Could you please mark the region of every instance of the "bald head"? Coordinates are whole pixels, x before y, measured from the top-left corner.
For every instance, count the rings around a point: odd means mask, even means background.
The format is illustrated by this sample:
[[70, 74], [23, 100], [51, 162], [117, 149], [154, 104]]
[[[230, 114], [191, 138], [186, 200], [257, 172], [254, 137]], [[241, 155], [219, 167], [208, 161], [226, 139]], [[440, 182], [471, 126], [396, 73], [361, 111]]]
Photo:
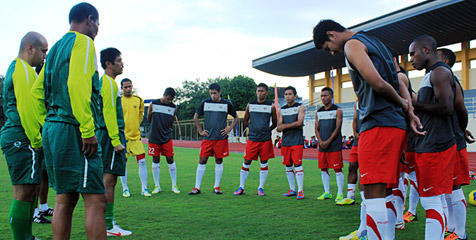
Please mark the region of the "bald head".
[[33, 67], [41, 65], [46, 57], [46, 53], [48, 49], [48, 45], [47, 41], [45, 37], [39, 33], [35, 32], [29, 32], [22, 38], [20, 46], [19, 57], [20, 58], [26, 61]]
[[36, 48], [47, 42], [45, 37], [42, 35], [40, 33], [31, 31], [32, 32], [29, 32], [22, 38], [20, 46], [20, 52], [22, 51], [26, 51], [28, 47], [28, 45], [31, 45]]

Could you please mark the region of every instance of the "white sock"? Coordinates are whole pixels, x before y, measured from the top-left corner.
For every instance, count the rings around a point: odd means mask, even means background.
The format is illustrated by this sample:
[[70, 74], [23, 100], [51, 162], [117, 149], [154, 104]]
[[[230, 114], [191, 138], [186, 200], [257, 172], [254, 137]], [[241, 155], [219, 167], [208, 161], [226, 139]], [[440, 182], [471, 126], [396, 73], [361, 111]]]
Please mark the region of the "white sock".
[[172, 187], [176, 186], [177, 184], [177, 174], [176, 165], [174, 161], [172, 164], [168, 164], [169, 172], [171, 177]]
[[354, 197], [355, 193], [356, 184], [354, 184], [348, 183], [347, 198], [353, 198], [351, 199], [356, 198]]
[[338, 190], [338, 194], [343, 194], [344, 182], [344, 176], [343, 172], [336, 172], [336, 179]]
[[330, 193], [330, 183], [329, 185], [330, 178], [329, 173], [326, 171], [322, 171], [321, 169], [321, 178], [323, 183], [324, 189], [325, 192]]
[[296, 174], [296, 178], [298, 186], [298, 192], [304, 191], [303, 190], [303, 176], [304, 178], [303, 167], [301, 166], [295, 168]]
[[361, 205], [360, 214], [360, 224], [356, 234], [360, 237], [364, 231], [366, 231], [367, 228], [366, 223], [367, 215], [366, 206], [365, 202], [364, 191], [361, 191], [360, 193], [362, 201]]
[[160, 163], [156, 163], [152, 162], [152, 171], [155, 184], [155, 186], [160, 188]]
[[147, 174], [146, 159], [142, 159], [138, 161], [139, 167], [139, 175], [142, 187], [142, 190], [147, 189]]
[[445, 227], [444, 222], [443, 209], [441, 196], [439, 194], [438, 196], [426, 197], [420, 197], [421, 205], [425, 209], [426, 213], [425, 237], [426, 240], [439, 240], [437, 239], [443, 240]]
[[220, 185], [221, 178], [223, 173], [223, 163], [219, 164], [216, 164], [215, 167], [215, 183], [214, 187], [219, 187]]
[[260, 163], [261, 168], [260, 171], [260, 181], [259, 188], [264, 188], [264, 185], [266, 181], [268, 174], [268, 164], [267, 162], [265, 163]]
[[286, 174], [288, 181], [290, 189], [291, 190], [295, 191], [295, 182], [294, 178], [295, 178], [294, 174], [293, 167], [286, 167]]
[[406, 196], [408, 188], [408, 184], [409, 182], [407, 176], [407, 175], [405, 172], [403, 179], [403, 185], [401, 187], [399, 186], [401, 193], [402, 191], [403, 199], [403, 204], [405, 210]]
[[395, 198], [393, 194], [391, 194], [385, 198], [386, 203], [387, 213], [388, 224], [386, 224], [386, 235], [385, 239], [392, 240], [396, 239], [395, 238], [395, 233], [396, 213], [397, 215], [395, 204]]
[[202, 179], [204, 175], [206, 168], [206, 164], [198, 164], [197, 170], [196, 173], [196, 181], [195, 188], [196, 188], [200, 190], [201, 189], [201, 185]]
[[446, 203], [446, 205], [443, 205], [444, 214], [445, 214], [447, 222], [446, 227], [447, 227], [449, 231], [454, 232], [455, 230], [454, 214], [453, 207], [452, 198], [452, 194], [443, 194], [444, 196], [444, 203]]
[[[398, 188], [394, 188], [393, 191], [394, 198], [394, 202], [396, 213], [396, 223], [400, 223], [405, 221], [403, 219], [404, 203], [404, 198], [402, 193], [400, 189]], [[403, 183], [402, 184], [403, 186]]]
[[465, 196], [462, 189], [458, 189], [453, 191], [452, 196], [452, 201], [455, 225], [455, 231], [461, 239], [467, 238], [465, 229], [466, 225], [467, 211]]
[[244, 189], [245, 187], [245, 183], [249, 174], [249, 169], [251, 165], [246, 165], [244, 162], [240, 171], [240, 187]]
[[367, 215], [367, 235], [369, 240], [384, 239], [388, 223], [387, 209], [386, 208], [385, 198], [375, 198], [373, 199], [367, 199], [365, 200]]
[[33, 217], [39, 217], [39, 209], [37, 208], [35, 208], [34, 212]]
[[47, 211], [49, 208], [48, 203], [43, 203], [45, 204], [40, 204], [39, 206], [39, 210], [42, 211]]
[[125, 174], [124, 176], [120, 176], [121, 184], [122, 182], [123, 191], [128, 190], [127, 179], [127, 162], [126, 164]]
[[410, 181], [409, 203], [409, 207], [408, 211], [415, 215], [416, 213], [416, 208], [418, 204], [419, 198], [418, 188], [418, 184], [416, 179], [416, 175], [414, 171], [409, 174], [408, 174]]

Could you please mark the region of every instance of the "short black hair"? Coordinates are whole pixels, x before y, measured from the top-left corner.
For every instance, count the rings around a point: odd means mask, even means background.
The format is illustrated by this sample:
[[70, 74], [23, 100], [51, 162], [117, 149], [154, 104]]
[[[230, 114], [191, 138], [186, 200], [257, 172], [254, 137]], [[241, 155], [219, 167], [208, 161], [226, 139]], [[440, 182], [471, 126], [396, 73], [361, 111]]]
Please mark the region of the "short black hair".
[[106, 62], [109, 62], [113, 64], [114, 66], [114, 62], [117, 57], [121, 55], [121, 53], [118, 49], [110, 47], [112, 48], [103, 49], [100, 53], [100, 59], [101, 65], [103, 69], [106, 69]]
[[257, 88], [261, 88], [259, 87], [265, 88], [266, 91], [268, 91], [268, 85], [265, 84], [265, 83], [261, 83], [257, 85]]
[[295, 96], [296, 94], [297, 96], [297, 93], [296, 89], [292, 86], [289, 86], [285, 88], [285, 92], [288, 90], [292, 90]]
[[71, 24], [72, 22], [79, 23], [83, 22], [86, 19], [91, 15], [95, 20], [99, 19], [99, 14], [96, 8], [92, 5], [88, 3], [84, 2], [83, 2], [73, 6], [74, 7], [70, 10], [69, 17], [69, 23]]
[[437, 51], [437, 43], [435, 39], [432, 36], [424, 34], [417, 37], [413, 42], [414, 43], [419, 44], [417, 45], [421, 48], [426, 45], [427, 46], [429, 47], [432, 52], [436, 53]]
[[327, 33], [329, 31], [345, 32], [347, 29], [340, 24], [332, 20], [328, 19], [323, 19], [314, 27], [313, 32], [313, 39], [315, 47], [318, 50], [322, 49], [322, 45], [327, 41], [330, 41], [329, 36], [328, 38]]
[[176, 93], [174, 89], [170, 87], [169, 87], [165, 89], [164, 94], [165, 95], [172, 96], [170, 97], [175, 97], [175, 95]]
[[219, 85], [220, 84], [214, 83], [213, 83], [209, 85], [209, 90], [217, 90], [219, 93], [221, 90], [221, 89]]
[[446, 60], [448, 60], [448, 63], [449, 67], [453, 67], [456, 61], [456, 57], [455, 53], [451, 50], [447, 48], [439, 48], [441, 49], [437, 49], [437, 51], [441, 52], [441, 53]]
[[127, 78], [123, 78], [125, 79], [121, 80], [121, 89], [123, 87], [123, 83], [127, 82], [131, 82], [131, 83], [133, 82], [129, 79]]
[[399, 54], [398, 52], [395, 48], [389, 47], [388, 48], [389, 50], [392, 55], [392, 57], [396, 58], [397, 59], [397, 63], [399, 58]]
[[334, 92], [333, 91], [330, 87], [324, 87], [321, 91], [321, 92], [326, 91], [328, 91], [332, 96]]

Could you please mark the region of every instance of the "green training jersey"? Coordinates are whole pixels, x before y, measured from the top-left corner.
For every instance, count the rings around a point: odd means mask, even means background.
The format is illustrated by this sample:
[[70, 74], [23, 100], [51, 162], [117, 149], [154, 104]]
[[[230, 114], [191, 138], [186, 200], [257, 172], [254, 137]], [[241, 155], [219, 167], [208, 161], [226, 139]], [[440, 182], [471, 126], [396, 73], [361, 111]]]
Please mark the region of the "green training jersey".
[[35, 70], [25, 61], [16, 57], [9, 67], [6, 74], [4, 84], [3, 101], [4, 99], [3, 107], [6, 118], [5, 124], [2, 128], [2, 133], [9, 131], [10, 133], [15, 132], [17, 137], [22, 139], [12, 139], [12, 141], [20, 140], [28, 138], [33, 148], [38, 148], [42, 146], [42, 142], [40, 130], [40, 124], [37, 120], [33, 106], [33, 100], [30, 91], [37, 77]]
[[121, 97], [120, 93], [119, 93], [117, 84], [113, 78], [105, 74], [100, 80], [101, 86], [100, 99], [102, 110], [99, 115], [98, 121], [101, 129], [102, 128], [106, 127], [108, 134], [111, 139], [111, 144], [115, 147], [121, 144], [119, 132], [124, 133], [124, 126], [125, 128], [123, 113]]
[[32, 94], [35, 101], [35, 106], [40, 120], [42, 124], [46, 121], [67, 123], [79, 126], [82, 138], [89, 138], [95, 135], [95, 128], [98, 127], [97, 117], [100, 111], [99, 100], [100, 85], [98, 76], [94, 43], [91, 38], [78, 32], [70, 31], [51, 48], [47, 57], [43, 68], [32, 90]]

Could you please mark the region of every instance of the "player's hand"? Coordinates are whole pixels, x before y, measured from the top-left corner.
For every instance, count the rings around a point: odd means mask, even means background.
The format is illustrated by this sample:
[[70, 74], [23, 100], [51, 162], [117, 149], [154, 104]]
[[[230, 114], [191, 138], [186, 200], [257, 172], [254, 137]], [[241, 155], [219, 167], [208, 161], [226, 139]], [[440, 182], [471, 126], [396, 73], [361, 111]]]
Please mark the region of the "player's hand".
[[330, 142], [326, 140], [327, 141], [324, 141], [320, 144], [322, 149], [327, 149], [329, 146]]
[[98, 148], [98, 142], [96, 136], [92, 136], [94, 137], [86, 138], [82, 138], [82, 143], [83, 145], [82, 150], [81, 150], [86, 157], [90, 157], [97, 152]]
[[33, 150], [37, 152], [42, 150], [42, 147], [38, 147], [40, 148], [33, 148], [35, 149]]
[[278, 125], [276, 129], [277, 131], [278, 132], [282, 132], [284, 129], [283, 125]]
[[471, 132], [469, 130], [465, 130], [465, 139], [467, 143], [471, 144], [475, 142], [476, 140], [473, 136]]
[[405, 151], [403, 151], [400, 159], [400, 162], [405, 165], [409, 163], [407, 160], [406, 162]]
[[120, 144], [115, 147], [114, 148], [115, 152], [122, 153], [125, 149], [125, 147], [121, 144]]
[[207, 137], [209, 133], [208, 130], [204, 130], [198, 133], [202, 136], [203, 136]]
[[232, 129], [228, 127], [226, 127], [226, 128], [221, 130], [220, 132], [222, 136], [224, 136], [228, 134]]
[[410, 127], [415, 134], [417, 135], [424, 136], [426, 133], [426, 131], [423, 131], [423, 127], [419, 118], [411, 111], [412, 112], [408, 112], [408, 116], [410, 121]]

